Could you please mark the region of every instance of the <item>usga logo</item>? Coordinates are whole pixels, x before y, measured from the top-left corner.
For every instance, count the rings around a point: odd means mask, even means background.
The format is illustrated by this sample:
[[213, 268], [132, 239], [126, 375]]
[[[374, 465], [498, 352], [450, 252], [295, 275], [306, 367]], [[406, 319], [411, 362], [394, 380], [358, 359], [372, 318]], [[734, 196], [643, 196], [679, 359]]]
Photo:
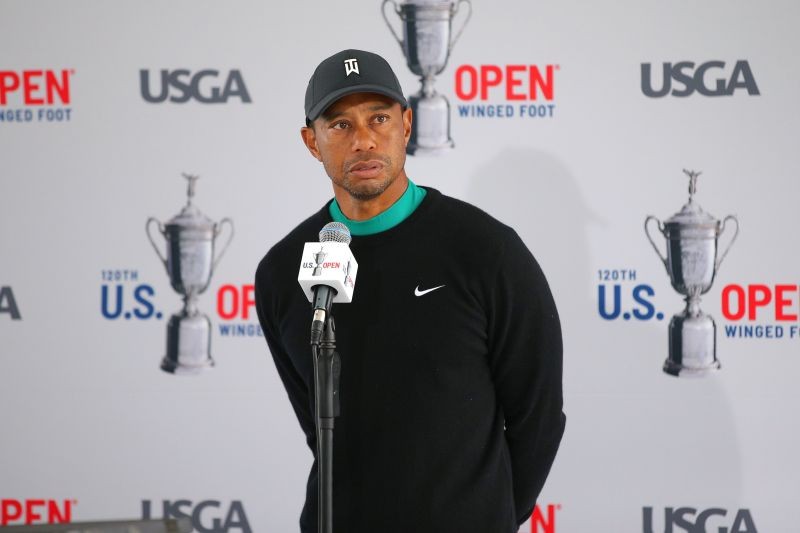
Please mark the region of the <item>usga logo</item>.
[[241, 501], [234, 500], [227, 507], [223, 507], [222, 502], [215, 500], [207, 500], [194, 503], [190, 500], [162, 500], [161, 505], [161, 517], [155, 516], [152, 509], [153, 505], [150, 500], [142, 500], [142, 520], [158, 519], [181, 518], [187, 517], [191, 519], [194, 530], [200, 533], [227, 533], [233, 531], [243, 533], [252, 533], [244, 508]]
[[56, 524], [71, 523], [73, 507], [78, 500], [70, 499], [61, 500], [43, 499], [28, 499], [24, 500], [10, 499], [1, 499], [0, 504], [0, 526], [14, 525], [47, 524]]
[[162, 103], [168, 100], [173, 103], [185, 103], [191, 100], [209, 104], [227, 103], [229, 99], [237, 99], [243, 103], [251, 103], [251, 99], [240, 70], [231, 70], [225, 75], [221, 75], [219, 71], [210, 69], [203, 70], [193, 73], [187, 69], [166, 70], [162, 69], [153, 77], [157, 80], [151, 83], [151, 73], [147, 70], [140, 70], [140, 86], [142, 98], [149, 103]]
[[676, 533], [681, 530], [690, 533], [758, 533], [749, 509], [740, 509], [730, 516], [727, 510], [720, 508], [713, 508], [702, 510], [689, 507], [682, 507], [678, 508], [666, 507], [664, 513], [664, 526], [663, 530], [655, 527], [653, 521], [653, 507], [643, 507], [643, 533], [656, 533], [662, 531], [666, 533]]
[[465, 118], [552, 118], [554, 114], [555, 78], [561, 66], [554, 64], [535, 65], [529, 64], [495, 65], [467, 65], [460, 65], [455, 72], [455, 94], [462, 103], [458, 103], [458, 116]]
[[73, 69], [47, 70], [46, 69], [17, 71], [9, 70], [0, 70], [0, 123], [27, 122], [61, 122], [70, 121], [72, 108], [68, 107], [71, 103], [71, 80], [75, 73]]
[[738, 60], [730, 70], [726, 70], [726, 63], [722, 61], [713, 61], [697, 64], [691, 61], [682, 61], [674, 63], [666, 62], [662, 64], [659, 85], [653, 79], [652, 70], [660, 70], [649, 63], [641, 63], [641, 91], [646, 96], [656, 98], [665, 96], [669, 94], [676, 97], [688, 97], [696, 92], [705, 96], [731, 96], [736, 90], [745, 91], [752, 96], [761, 95], [749, 64], [746, 60]]
[[0, 286], [0, 319], [5, 315], [9, 316], [11, 320], [20, 320], [22, 319], [19, 307], [17, 304], [12, 288], [9, 286]]

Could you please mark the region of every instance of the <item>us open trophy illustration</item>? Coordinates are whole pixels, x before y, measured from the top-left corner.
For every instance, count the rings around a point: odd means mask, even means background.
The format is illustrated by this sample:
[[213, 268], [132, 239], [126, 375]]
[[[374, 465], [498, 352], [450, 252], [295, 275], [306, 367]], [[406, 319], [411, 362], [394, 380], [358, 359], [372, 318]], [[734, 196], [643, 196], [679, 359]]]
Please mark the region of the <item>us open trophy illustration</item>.
[[[399, 5], [393, 0], [384, 0], [381, 7], [382, 14], [392, 34], [399, 44], [406, 58], [409, 69], [421, 78], [422, 86], [420, 91], [408, 98], [414, 115], [411, 137], [407, 149], [408, 154], [437, 153], [453, 147], [454, 143], [450, 135], [450, 104], [444, 96], [437, 93], [434, 88], [435, 77], [443, 71], [455, 44], [466, 26], [472, 12], [470, 0], [409, 0]], [[391, 3], [403, 26], [403, 40], [399, 38], [386, 15], [386, 3]], [[451, 41], [452, 22], [463, 2], [468, 6], [467, 16], [461, 28]]]
[[[669, 355], [663, 366], [664, 372], [674, 376], [702, 376], [721, 368], [716, 353], [716, 325], [712, 317], [700, 309], [700, 297], [710, 289], [721, 264], [738, 235], [740, 225], [734, 215], [727, 215], [722, 222], [705, 212], [694, 200], [699, 172], [683, 170], [690, 179], [688, 203], [677, 213], [663, 223], [652, 215], [646, 217], [644, 226], [646, 235], [665, 267], [675, 290], [685, 296], [686, 306], [683, 312], [672, 317], [669, 326]], [[663, 256], [650, 234], [648, 225], [651, 220], [656, 222], [659, 230], [666, 239], [667, 256]], [[718, 257], [718, 241], [729, 220], [735, 223], [735, 232], [724, 252]]]
[[[184, 305], [182, 310], [172, 315], [167, 325], [167, 350], [160, 369], [173, 374], [196, 374], [214, 365], [210, 352], [211, 323], [208, 316], [198, 310], [197, 299], [207, 288], [218, 263], [233, 238], [233, 222], [228, 218], [223, 218], [218, 224], [207, 217], [192, 203], [198, 176], [182, 174], [188, 180], [187, 203], [180, 213], [164, 225], [152, 216], [146, 222], [146, 233], [156, 253], [166, 268], [173, 289], [183, 296]], [[166, 243], [166, 258], [160, 251], [151, 234], [151, 226], [155, 222]], [[216, 242], [226, 222], [230, 228], [229, 238], [216, 257], [214, 252]]]
[[312, 276], [322, 276], [322, 265], [327, 254], [321, 247], [319, 252], [314, 253], [313, 256], [316, 265], [313, 271]]

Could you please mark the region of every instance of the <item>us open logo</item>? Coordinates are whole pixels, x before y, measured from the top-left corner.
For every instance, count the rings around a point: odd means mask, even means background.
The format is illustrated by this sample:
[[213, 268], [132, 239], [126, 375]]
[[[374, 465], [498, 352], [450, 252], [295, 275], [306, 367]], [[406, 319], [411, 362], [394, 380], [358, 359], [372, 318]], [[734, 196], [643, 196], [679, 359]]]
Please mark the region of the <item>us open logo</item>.
[[800, 339], [800, 286], [796, 283], [735, 283], [724, 286], [721, 293], [721, 315], [729, 322], [724, 325], [725, 337], [740, 339]]
[[0, 527], [18, 525], [45, 524], [66, 524], [72, 522], [73, 508], [79, 502], [75, 499], [65, 499], [61, 500], [49, 499], [9, 499], [0, 499]]
[[75, 73], [74, 69], [45, 70], [41, 69], [28, 69], [24, 70], [0, 70], [0, 123], [31, 122], [70, 122], [72, 110], [70, 106], [72, 101], [71, 84]]
[[510, 65], [488, 64], [477, 65], [465, 64], [458, 67], [455, 72], [455, 94], [461, 103], [457, 104], [458, 116], [464, 118], [553, 118], [556, 106], [555, 99], [555, 81], [560, 68], [559, 64], [516, 64]]

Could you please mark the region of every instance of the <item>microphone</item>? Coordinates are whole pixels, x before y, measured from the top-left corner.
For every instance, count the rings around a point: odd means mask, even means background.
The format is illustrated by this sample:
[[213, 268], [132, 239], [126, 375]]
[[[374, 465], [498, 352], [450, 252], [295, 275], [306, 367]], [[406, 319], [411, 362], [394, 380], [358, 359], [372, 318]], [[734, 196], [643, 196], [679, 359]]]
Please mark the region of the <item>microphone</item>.
[[312, 305], [314, 311], [311, 329], [311, 345], [319, 345], [326, 321], [330, 313], [331, 304], [335, 302], [348, 303], [352, 301], [354, 286], [358, 265], [349, 247], [351, 236], [349, 230], [343, 223], [332, 222], [325, 225], [319, 233], [320, 243], [305, 243], [298, 277], [298, 281]]

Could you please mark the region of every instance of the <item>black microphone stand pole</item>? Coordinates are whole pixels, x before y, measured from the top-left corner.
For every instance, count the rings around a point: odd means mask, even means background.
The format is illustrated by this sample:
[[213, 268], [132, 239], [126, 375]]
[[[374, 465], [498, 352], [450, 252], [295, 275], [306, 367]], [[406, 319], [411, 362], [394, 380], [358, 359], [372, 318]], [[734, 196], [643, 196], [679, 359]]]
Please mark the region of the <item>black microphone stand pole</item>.
[[335, 350], [335, 324], [332, 316], [328, 313], [322, 338], [319, 344], [312, 343], [315, 385], [315, 403], [317, 436], [318, 476], [318, 533], [332, 533], [333, 515], [333, 439], [334, 419], [339, 413], [339, 379], [341, 367], [339, 354]]

